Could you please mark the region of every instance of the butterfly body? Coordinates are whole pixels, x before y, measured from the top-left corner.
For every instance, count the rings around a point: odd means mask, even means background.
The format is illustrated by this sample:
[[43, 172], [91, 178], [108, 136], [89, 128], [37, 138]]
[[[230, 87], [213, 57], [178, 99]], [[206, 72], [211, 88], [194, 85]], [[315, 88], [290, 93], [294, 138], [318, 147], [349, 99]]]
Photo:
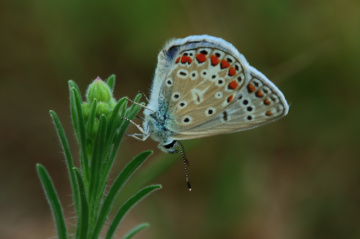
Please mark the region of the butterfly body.
[[231, 133], [256, 127], [273, 121], [286, 115], [289, 107], [283, 95], [278, 88], [261, 73], [248, 64], [244, 56], [237, 51], [235, 47], [222, 39], [206, 35], [200, 35], [169, 41], [158, 55], [158, 62], [151, 91], [150, 100], [144, 111], [145, 119], [143, 124], [142, 141], [149, 137], [159, 142], [159, 148], [166, 152], [175, 152], [174, 146], [178, 140], [201, 138], [213, 135]]

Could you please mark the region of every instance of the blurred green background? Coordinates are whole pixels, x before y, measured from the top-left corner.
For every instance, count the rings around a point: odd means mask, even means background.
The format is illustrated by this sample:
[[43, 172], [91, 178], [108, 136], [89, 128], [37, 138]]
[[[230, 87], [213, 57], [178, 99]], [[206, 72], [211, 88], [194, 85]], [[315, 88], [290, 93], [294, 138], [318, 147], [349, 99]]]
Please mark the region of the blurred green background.
[[[118, 98], [125, 96], [134, 97], [138, 90], [148, 92], [155, 69], [158, 51], [169, 38], [199, 34], [208, 34], [220, 37], [232, 43], [247, 59], [250, 63], [270, 78], [282, 91], [291, 105], [289, 115], [274, 123], [246, 132], [212, 137], [184, 143], [191, 163], [190, 178], [193, 185], [193, 193], [186, 190], [182, 161], [178, 159], [170, 169], [151, 182], [163, 184], [163, 189], [140, 203], [126, 218], [118, 233], [119, 237], [138, 223], [146, 221], [152, 225], [135, 238], [246, 238], [251, 239], [360, 238], [360, 170], [359, 143], [360, 101], [355, 99], [360, 90], [360, 1], [353, 0], [288, 1], [284, 0], [222, 1], [189, 0], [175, 1], [158, 0], [150, 1], [58, 1], [32, 0], [6, 1], [0, 1], [0, 96], [1, 112], [0, 135], [1, 139], [0, 194], [0, 234], [2, 239], [13, 238], [52, 238], [55, 233], [50, 211], [35, 171], [35, 163], [42, 163], [49, 170], [59, 193], [69, 219], [74, 216], [64, 159], [48, 110], [53, 109], [58, 113], [70, 140], [72, 151], [78, 153], [71, 126], [67, 80], [74, 79], [83, 91], [90, 82], [98, 76], [104, 79], [113, 73], [118, 77], [114, 95]], [[146, 166], [171, 159], [157, 150], [154, 141], [139, 142], [131, 138], [125, 138], [118, 167], [143, 150], [154, 149], [154, 154]]]

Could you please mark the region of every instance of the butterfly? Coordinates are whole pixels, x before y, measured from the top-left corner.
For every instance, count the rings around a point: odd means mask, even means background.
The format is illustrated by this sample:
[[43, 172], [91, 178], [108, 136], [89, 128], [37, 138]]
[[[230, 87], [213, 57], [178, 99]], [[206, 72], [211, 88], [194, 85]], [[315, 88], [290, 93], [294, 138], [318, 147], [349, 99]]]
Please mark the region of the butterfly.
[[176, 152], [178, 147], [183, 155], [187, 182], [190, 190], [186, 167], [186, 160], [179, 140], [195, 139], [215, 135], [232, 133], [257, 127], [269, 123], [282, 117], [288, 113], [289, 107], [283, 94], [267, 77], [253, 67], [249, 65], [244, 56], [231, 44], [220, 38], [207, 35], [199, 35], [178, 39], [168, 41], [158, 55], [158, 62], [151, 90], [149, 102], [144, 108], [144, 118], [143, 127], [138, 126], [141, 133], [130, 135], [143, 141], [150, 137], [159, 143], [158, 147], [163, 151], [170, 153]]

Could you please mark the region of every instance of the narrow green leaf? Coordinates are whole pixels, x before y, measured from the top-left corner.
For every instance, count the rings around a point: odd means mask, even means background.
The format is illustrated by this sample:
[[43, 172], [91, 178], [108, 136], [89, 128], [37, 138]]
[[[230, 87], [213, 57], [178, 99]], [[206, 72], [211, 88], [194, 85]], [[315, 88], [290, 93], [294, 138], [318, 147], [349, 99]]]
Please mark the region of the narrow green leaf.
[[74, 88], [80, 97], [80, 101], [83, 101], [81, 96], [81, 92], [78, 86], [74, 81], [70, 80], [69, 79], [68, 84], [70, 88], [70, 89]]
[[[130, 122], [128, 120], [122, 119], [121, 118], [120, 123], [121, 121], [119, 129], [116, 133], [117, 133], [113, 141], [114, 143], [112, 152], [110, 156], [110, 162], [114, 161], [115, 157], [116, 158], [121, 141], [125, 132], [129, 126]], [[140, 109], [140, 106], [133, 104], [121, 115], [121, 116], [131, 120], [133, 119]], [[137, 102], [139, 101], [142, 95], [140, 94], [139, 94], [135, 97], [134, 101]]]
[[135, 206], [138, 202], [147, 196], [152, 192], [155, 190], [161, 189], [163, 187], [160, 185], [151, 185], [142, 189], [124, 203], [116, 214], [110, 226], [106, 236], [106, 239], [110, 239], [113, 237], [114, 233], [124, 216], [128, 213], [131, 208]]
[[120, 100], [119, 101], [114, 108], [108, 124], [106, 138], [105, 149], [106, 161], [102, 164], [101, 175], [100, 179], [101, 179], [100, 185], [101, 191], [105, 190], [106, 186], [106, 183], [110, 173], [114, 160], [113, 158], [108, 157], [111, 152], [115, 150], [117, 151], [119, 149], [113, 147], [113, 141], [116, 134], [116, 129], [119, 125], [120, 118], [119, 111], [121, 108], [125, 108], [126, 102], [126, 98], [124, 98]]
[[104, 153], [104, 149], [106, 138], [106, 131], [107, 123], [105, 115], [102, 115], [100, 119], [99, 129], [98, 130], [97, 135], [95, 139], [93, 150], [91, 165], [90, 177], [89, 192], [89, 206], [91, 214], [90, 215], [90, 226], [94, 225], [97, 217], [98, 209], [101, 203], [101, 196], [103, 195], [101, 191], [99, 191], [99, 186], [101, 173], [101, 164], [105, 161]]
[[125, 97], [121, 99], [120, 99], [114, 108], [111, 116], [109, 122], [109, 126], [107, 132], [107, 144], [109, 144], [113, 142], [113, 138], [115, 134], [116, 130], [116, 129], [119, 125], [119, 113], [120, 109], [124, 109], [125, 107], [126, 102], [127, 102]]
[[87, 151], [86, 141], [85, 126], [85, 122], [83, 116], [81, 104], [81, 97], [75, 88], [71, 88], [71, 92], [74, 98], [74, 101], [77, 118], [77, 122], [79, 131], [79, 136], [78, 140], [80, 145], [81, 151], [81, 168], [84, 174], [84, 180], [86, 189], [89, 182], [89, 163]]
[[115, 198], [125, 183], [130, 177], [141, 165], [152, 152], [153, 151], [146, 151], [144, 152], [143, 152], [138, 155], [128, 163], [115, 180], [112, 186], [111, 187], [109, 192], [105, 199], [98, 218], [92, 237], [93, 239], [97, 239], [104, 224], [108, 216]]
[[40, 164], [36, 164], [37, 170], [37, 172], [43, 187], [50, 206], [53, 213], [53, 215], [55, 223], [58, 236], [58, 239], [66, 239], [67, 237], [67, 232], [64, 218], [60, 201], [57, 194], [53, 184], [49, 175], [45, 168]]
[[[116, 130], [119, 125], [120, 119], [119, 111], [125, 108], [127, 102], [125, 97], [121, 99], [120, 99], [114, 108], [108, 124], [107, 131], [107, 136], [106, 147], [107, 155], [113, 151], [118, 151], [118, 149], [113, 147], [114, 138], [116, 134]], [[113, 163], [113, 158], [109, 158], [107, 163], [105, 165], [104, 163], [104, 168], [102, 171], [103, 174], [108, 175]]]
[[113, 74], [110, 76], [109, 77], [106, 82], [109, 87], [113, 93], [115, 82], [115, 80], [116, 78], [114, 74]]
[[74, 166], [68, 142], [64, 131], [60, 121], [57, 115], [54, 111], [50, 111], [50, 114], [53, 120], [62, 148], [65, 155], [66, 163], [68, 171], [70, 177], [70, 181], [72, 190], [73, 198], [77, 217], [78, 215], [79, 217], [79, 204], [78, 189], [76, 185], [76, 177], [74, 172], [72, 169]]
[[75, 132], [76, 138], [79, 142], [80, 137], [79, 128], [78, 122], [79, 122], [77, 113], [75, 99], [75, 95], [73, 93], [72, 89], [70, 88], [70, 104], [71, 116], [73, 125]]
[[[132, 177], [131, 184], [127, 184], [122, 191], [123, 192], [119, 195], [114, 203], [113, 208], [119, 207], [121, 203], [125, 201], [129, 196], [134, 194], [138, 189], [152, 182], [157, 178], [163, 174], [164, 172], [168, 172], [169, 168], [176, 166], [181, 170], [183, 170], [183, 162], [181, 158], [181, 154], [158, 154], [152, 161], [152, 163], [145, 166], [141, 169], [141, 174], [137, 174]], [[187, 142], [185, 147], [187, 152], [191, 151], [194, 147], [199, 145], [202, 141], [200, 140], [192, 140], [191, 142]], [[186, 187], [185, 180], [184, 176], [184, 188]]]
[[78, 217], [78, 222], [76, 236], [77, 239], [86, 239], [88, 235], [89, 210], [88, 203], [87, 199], [84, 185], [83, 180], [80, 173], [78, 169], [74, 167], [73, 170], [76, 175], [77, 181], [78, 190], [80, 201], [80, 213]]
[[144, 229], [150, 226], [148, 223], [143, 223], [138, 225], [128, 232], [128, 234], [127, 234], [122, 238], [125, 239], [130, 239], [139, 232]]
[[76, 110], [75, 98], [73, 92], [72, 94], [72, 89], [76, 89], [75, 90], [78, 94], [80, 97], [80, 101], [82, 101], [81, 97], [81, 93], [78, 86], [74, 81], [70, 80], [68, 82], [70, 97], [70, 106], [72, 118], [73, 124], [75, 131], [76, 136], [79, 141], [80, 134], [79, 136], [79, 133], [78, 118]]
[[92, 103], [91, 103], [89, 116], [87, 124], [87, 132], [93, 132], [93, 130], [96, 114], [96, 110], [98, 103], [97, 105], [97, 101], [95, 98]]

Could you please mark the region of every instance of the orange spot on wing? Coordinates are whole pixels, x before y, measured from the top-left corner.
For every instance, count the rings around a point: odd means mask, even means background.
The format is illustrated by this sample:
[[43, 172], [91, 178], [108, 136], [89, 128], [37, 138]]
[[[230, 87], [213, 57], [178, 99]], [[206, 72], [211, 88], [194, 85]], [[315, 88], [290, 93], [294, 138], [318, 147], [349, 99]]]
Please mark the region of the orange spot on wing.
[[266, 111], [266, 116], [272, 116], [273, 113], [269, 110], [270, 111]]
[[235, 81], [230, 82], [228, 86], [229, 89], [234, 89], [238, 87], [238, 85], [237, 81], [233, 80]]
[[217, 66], [215, 65], [219, 64], [220, 61], [217, 56], [213, 55], [210, 56], [211, 62], [211, 63], [213, 66]]
[[230, 66], [230, 63], [227, 61], [223, 59], [221, 62], [221, 66], [222, 70], [224, 68], [226, 68]]
[[196, 58], [199, 63], [205, 62], [203, 61], [206, 61], [206, 55], [201, 53], [202, 54], [198, 54], [197, 53]]
[[181, 58], [181, 63], [187, 63], [191, 64], [192, 60], [191, 57], [183, 55]]
[[181, 57], [179, 57], [176, 59], [176, 63], [179, 63]]
[[254, 92], [256, 89], [254, 85], [250, 83], [249, 83], [247, 87], [249, 92], [250, 93]]
[[269, 99], [265, 99], [264, 102], [265, 105], [270, 105], [270, 103], [271, 103]]
[[227, 98], [227, 102], [230, 103], [233, 99], [233, 95], [231, 95]]
[[255, 93], [256, 95], [256, 96], [260, 98], [264, 96], [262, 92], [259, 90]]
[[236, 71], [234, 67], [231, 67], [229, 70], [228, 75], [231, 76], [232, 76], [236, 75]]

